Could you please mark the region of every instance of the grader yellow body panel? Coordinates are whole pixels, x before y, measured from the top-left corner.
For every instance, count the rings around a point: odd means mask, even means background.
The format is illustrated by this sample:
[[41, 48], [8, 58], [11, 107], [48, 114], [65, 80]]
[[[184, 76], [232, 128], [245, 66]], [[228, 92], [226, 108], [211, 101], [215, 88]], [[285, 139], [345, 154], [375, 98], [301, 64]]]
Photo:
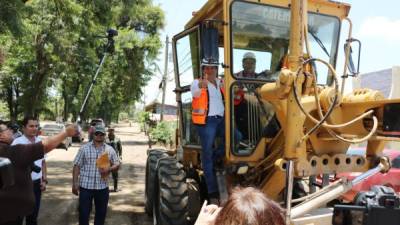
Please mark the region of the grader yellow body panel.
[[[345, 95], [341, 89], [347, 77], [357, 75], [350, 50], [353, 39], [351, 35], [351, 22], [348, 16], [350, 8], [349, 4], [325, 0], [267, 0], [251, 1], [209, 0], [201, 9], [195, 12], [182, 33], [176, 35], [173, 40], [177, 100], [179, 108], [179, 133], [177, 155], [179, 161], [187, 168], [192, 168], [201, 171], [199, 138], [191, 121], [191, 101], [190, 84], [201, 74], [200, 61], [208, 43], [203, 42], [203, 35], [210, 27], [218, 30], [217, 44], [219, 59], [223, 69], [219, 74], [223, 77], [225, 93], [225, 163], [229, 185], [250, 185], [259, 187], [269, 197], [279, 201], [284, 199], [285, 188], [292, 179], [301, 180], [323, 174], [335, 174], [341, 172], [363, 172], [376, 166], [386, 141], [399, 141], [400, 127], [391, 124], [393, 115], [400, 112], [400, 99], [385, 99], [380, 92], [367, 89], [355, 90], [351, 93]], [[242, 70], [242, 56], [249, 51], [257, 57], [256, 76], [251, 78], [240, 75]], [[348, 33], [345, 48], [345, 68], [339, 72], [335, 70], [336, 65], [341, 31]], [[345, 155], [351, 143], [367, 142], [366, 156]], [[247, 107], [241, 112], [235, 101], [239, 89], [243, 90], [243, 99]], [[342, 30], [343, 22], [350, 22], [349, 30]], [[243, 134], [241, 140], [234, 135], [237, 131]]]

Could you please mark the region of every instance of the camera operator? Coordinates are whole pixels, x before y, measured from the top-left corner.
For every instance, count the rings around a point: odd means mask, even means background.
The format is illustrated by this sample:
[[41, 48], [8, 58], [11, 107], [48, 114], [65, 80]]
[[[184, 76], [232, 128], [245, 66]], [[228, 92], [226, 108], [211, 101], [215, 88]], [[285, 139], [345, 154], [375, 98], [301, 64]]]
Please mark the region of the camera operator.
[[12, 131], [4, 124], [0, 124], [0, 157], [7, 158], [11, 161], [13, 168], [13, 174], [14, 184], [4, 187], [0, 191], [0, 225], [21, 225], [23, 217], [32, 213], [34, 209], [34, 205], [35, 201], [34, 197], [32, 180], [30, 176], [32, 163], [36, 160], [43, 158], [44, 154], [49, 152], [58, 146], [66, 137], [74, 135], [77, 131], [76, 126], [72, 125], [67, 127], [66, 130], [60, 133], [35, 144], [10, 146], [13, 140], [12, 135]]

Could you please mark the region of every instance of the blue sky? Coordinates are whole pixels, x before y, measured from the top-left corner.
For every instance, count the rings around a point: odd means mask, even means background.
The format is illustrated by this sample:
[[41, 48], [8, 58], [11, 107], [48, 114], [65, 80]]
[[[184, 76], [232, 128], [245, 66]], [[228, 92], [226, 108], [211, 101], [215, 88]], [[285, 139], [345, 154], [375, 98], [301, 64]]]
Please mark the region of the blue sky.
[[[362, 41], [361, 64], [360, 69], [362, 74], [363, 73], [390, 68], [395, 65], [400, 66], [400, 56], [398, 55], [400, 51], [400, 15], [398, 11], [400, 8], [400, 1], [390, 0], [373, 1], [353, 0], [342, 1], [352, 5], [349, 18], [353, 21], [353, 37]], [[207, 0], [154, 0], [154, 5], [160, 5], [165, 12], [166, 16], [166, 25], [162, 33], [162, 41], [167, 34], [170, 38], [181, 31], [182, 31], [185, 24], [192, 16], [192, 12], [199, 9]], [[156, 76], [151, 80], [146, 88], [145, 92], [146, 104], [157, 96], [157, 89], [162, 76]], [[166, 100], [167, 104], [175, 104], [175, 95], [172, 91], [175, 86], [173, 79], [173, 74], [170, 74], [170, 81], [167, 85], [167, 96]], [[163, 72], [164, 65], [163, 61], [164, 57], [164, 49], [160, 52], [159, 61], [159, 65]], [[339, 61], [337, 68], [338, 72], [342, 73], [343, 67]], [[172, 68], [173, 64], [169, 63], [169, 72]], [[161, 100], [161, 93], [158, 99]], [[343, 54], [343, 51], [338, 53]]]

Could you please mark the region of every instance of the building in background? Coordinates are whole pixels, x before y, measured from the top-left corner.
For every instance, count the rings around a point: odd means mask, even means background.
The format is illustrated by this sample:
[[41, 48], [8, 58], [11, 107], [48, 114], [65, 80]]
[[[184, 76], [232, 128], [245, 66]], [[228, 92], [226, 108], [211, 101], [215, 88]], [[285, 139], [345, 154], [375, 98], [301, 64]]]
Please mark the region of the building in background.
[[[162, 108], [162, 104], [157, 101], [154, 101], [145, 106], [145, 111], [151, 113], [151, 119], [159, 121], [160, 119], [160, 115]], [[177, 106], [165, 104], [164, 107], [164, 120], [166, 121], [170, 121], [177, 120]]]
[[[400, 66], [394, 66], [391, 68], [377, 71], [363, 74], [361, 74], [357, 77], [353, 79], [352, 86], [353, 84], [353, 90], [363, 88], [367, 88], [371, 89], [378, 90], [383, 94], [385, 98], [390, 99], [400, 98]], [[385, 148], [396, 149], [400, 149], [400, 142], [387, 142]], [[366, 143], [351, 145], [354, 147], [365, 147]]]
[[400, 88], [398, 88], [400, 85], [400, 66], [394, 66], [391, 68], [382, 70], [363, 74], [361, 74], [357, 77], [353, 79], [353, 90], [361, 88], [367, 88], [371, 89], [378, 90], [383, 93], [384, 97], [389, 99], [400, 98]]

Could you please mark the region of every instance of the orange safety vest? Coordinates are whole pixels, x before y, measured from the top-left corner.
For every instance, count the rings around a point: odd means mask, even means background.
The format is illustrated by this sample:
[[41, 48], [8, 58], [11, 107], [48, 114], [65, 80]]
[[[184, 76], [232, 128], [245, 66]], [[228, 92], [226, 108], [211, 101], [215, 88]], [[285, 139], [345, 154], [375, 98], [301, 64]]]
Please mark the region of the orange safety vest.
[[[197, 97], [193, 97], [192, 104], [192, 120], [193, 124], [202, 125], [206, 124], [206, 119], [208, 114], [209, 102], [209, 98], [208, 89], [206, 88], [201, 88], [201, 92], [199, 96]], [[224, 102], [224, 91], [220, 82], [220, 89], [223, 100]]]

